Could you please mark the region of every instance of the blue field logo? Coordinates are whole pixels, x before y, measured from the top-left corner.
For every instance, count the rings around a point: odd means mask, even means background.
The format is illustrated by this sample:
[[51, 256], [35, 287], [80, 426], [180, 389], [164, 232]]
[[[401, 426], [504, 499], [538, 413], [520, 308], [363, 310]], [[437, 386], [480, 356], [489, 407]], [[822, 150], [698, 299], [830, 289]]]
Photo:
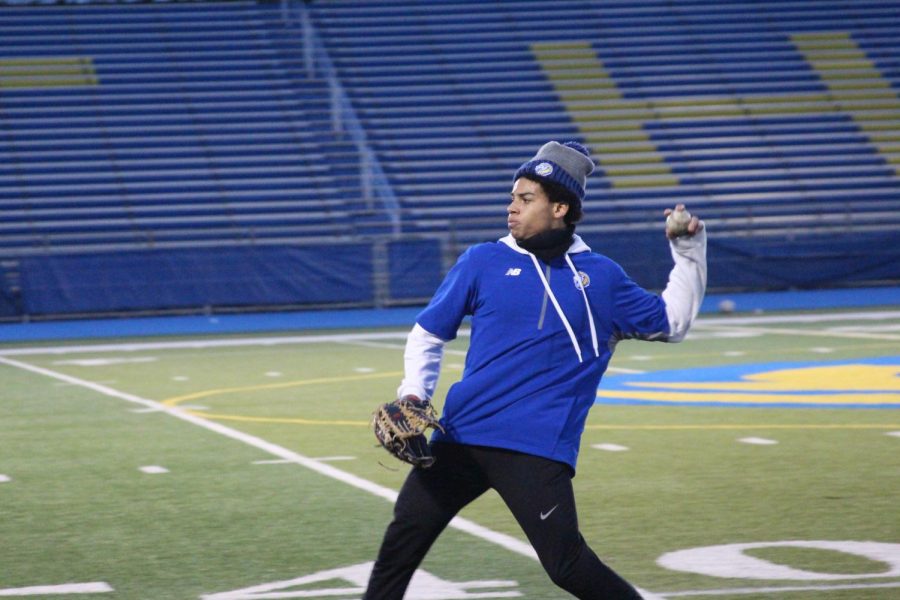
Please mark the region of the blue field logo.
[[828, 362], [801, 362], [737, 365], [681, 370], [669, 370], [642, 374], [606, 375], [598, 391], [597, 402], [608, 404], [637, 404], [768, 407], [900, 408], [900, 356]]

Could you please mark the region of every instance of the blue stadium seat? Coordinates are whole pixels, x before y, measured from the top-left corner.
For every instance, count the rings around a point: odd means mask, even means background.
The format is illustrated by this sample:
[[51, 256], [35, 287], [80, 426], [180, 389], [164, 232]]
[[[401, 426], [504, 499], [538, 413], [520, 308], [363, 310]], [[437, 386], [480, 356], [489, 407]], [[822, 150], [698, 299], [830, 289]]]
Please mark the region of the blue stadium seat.
[[[900, 226], [900, 0], [823, 0], [815, 2], [708, 0], [674, 3], [667, 0], [386, 0], [375, 2], [328, 0], [306, 6], [399, 207], [401, 235], [441, 239], [454, 249], [505, 235], [504, 214], [514, 170], [548, 139], [577, 139], [589, 145], [598, 167], [589, 184], [585, 219], [577, 229], [596, 249], [615, 252], [611, 234], [625, 232], [633, 242], [616, 257], [628, 267], [649, 262], [638, 241], [659, 233], [662, 209], [684, 201], [718, 233], [719, 250], [733, 240], [736, 255], [753, 239], [766, 248], [800, 252], [826, 244], [838, 229], [890, 238]], [[305, 73], [298, 30], [284, 27], [277, 2], [241, 2], [18, 7], [0, 12], [3, 105], [0, 114], [0, 258], [42, 253], [331, 240], [390, 230], [389, 217], [364, 198], [355, 140], [333, 130], [328, 82]], [[872, 248], [872, 262], [900, 264], [896, 242]]]
[[[410, 231], [449, 231], [464, 243], [502, 236], [505, 204], [514, 170], [546, 139], [577, 139], [589, 143], [600, 166], [589, 184], [585, 218], [578, 231], [597, 240], [609, 227], [653, 229], [662, 208], [683, 200], [702, 214], [711, 228], [749, 235], [776, 237], [808, 227], [814, 233], [828, 215], [841, 214], [844, 222], [888, 231], [900, 229], [900, 212], [886, 210], [892, 203], [900, 208], [900, 37], [900, 2], [831, 0], [812, 3], [702, 1], [680, 4], [654, 0], [615, 2], [453, 0], [440, 3], [440, 10], [419, 0], [392, 0], [374, 3], [334, 0], [310, 5], [316, 22], [404, 209], [404, 226]], [[534, 52], [535, 45], [578, 42], [590, 49], [590, 56], [567, 62], [564, 48], [559, 72], [549, 72]], [[769, 221], [734, 218], [749, 208]], [[627, 136], [617, 129], [622, 122], [633, 124]]]
[[279, 235], [344, 235], [353, 228], [351, 209], [359, 204], [358, 159], [351, 145], [332, 134], [327, 89], [323, 80], [306, 78], [297, 68], [297, 54], [274, 6], [247, 2], [220, 4], [21, 7], [0, 12], [4, 40], [0, 58], [3, 68], [3, 110], [0, 116], [4, 142], [0, 147], [0, 256], [84, 248], [147, 248], [162, 239], [189, 245], [195, 242], [226, 244], [269, 237], [268, 227]]

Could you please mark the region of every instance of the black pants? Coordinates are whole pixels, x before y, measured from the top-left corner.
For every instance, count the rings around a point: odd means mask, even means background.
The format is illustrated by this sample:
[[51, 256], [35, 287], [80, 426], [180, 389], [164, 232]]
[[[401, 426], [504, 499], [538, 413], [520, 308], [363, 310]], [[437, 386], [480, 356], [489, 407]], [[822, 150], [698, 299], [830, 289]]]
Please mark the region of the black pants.
[[598, 559], [579, 532], [572, 483], [572, 470], [566, 464], [530, 455], [494, 448], [441, 443], [433, 446], [436, 462], [431, 469], [412, 469], [401, 490], [394, 511], [394, 517], [387, 530], [363, 600], [401, 600], [412, 576], [433, 543], [454, 516], [465, 506], [491, 488], [495, 489], [509, 508], [535, 549], [544, 568], [554, 583], [578, 598], [596, 600], [640, 600], [640, 596], [634, 588]]

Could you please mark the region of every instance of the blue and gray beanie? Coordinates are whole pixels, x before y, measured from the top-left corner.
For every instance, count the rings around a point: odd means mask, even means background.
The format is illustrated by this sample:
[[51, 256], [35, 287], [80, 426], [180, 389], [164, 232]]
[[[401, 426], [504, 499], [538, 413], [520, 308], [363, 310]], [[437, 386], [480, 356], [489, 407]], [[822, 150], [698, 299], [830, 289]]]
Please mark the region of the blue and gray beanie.
[[594, 171], [594, 164], [588, 149], [578, 142], [568, 141], [561, 144], [555, 141], [550, 141], [542, 146], [533, 158], [519, 167], [515, 174], [513, 182], [524, 175], [529, 175], [541, 180], [552, 181], [569, 190], [580, 202], [584, 200], [587, 177]]

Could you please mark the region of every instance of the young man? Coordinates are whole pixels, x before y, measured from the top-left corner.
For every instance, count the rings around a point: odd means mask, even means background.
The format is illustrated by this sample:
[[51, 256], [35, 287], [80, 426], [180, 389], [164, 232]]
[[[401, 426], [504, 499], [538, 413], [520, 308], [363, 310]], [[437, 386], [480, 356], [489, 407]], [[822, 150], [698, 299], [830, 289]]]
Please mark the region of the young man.
[[495, 242], [470, 247], [452, 268], [409, 334], [405, 354], [405, 375], [397, 395], [421, 404], [430, 401], [438, 381], [443, 344], [455, 338], [464, 316], [471, 315], [471, 339], [462, 379], [447, 393], [439, 430], [432, 437], [433, 467], [412, 469], [399, 496], [365, 595], [366, 600], [401, 600], [413, 573], [439, 534], [463, 507], [493, 487], [520, 524], [553, 582], [577, 598], [615, 600], [642, 598], [634, 588], [598, 559], [579, 532], [572, 484], [581, 435], [599, 383], [618, 341], [631, 338], [673, 342], [682, 341], [698, 311], [706, 286], [705, 233], [703, 224], [694, 216], [683, 236], [668, 234], [675, 265], [661, 298], [640, 288], [610, 258], [594, 253], [573, 231], [581, 216], [586, 178], [595, 168], [586, 148], [575, 142], [549, 142], [516, 171], [508, 212], [509, 235]]

